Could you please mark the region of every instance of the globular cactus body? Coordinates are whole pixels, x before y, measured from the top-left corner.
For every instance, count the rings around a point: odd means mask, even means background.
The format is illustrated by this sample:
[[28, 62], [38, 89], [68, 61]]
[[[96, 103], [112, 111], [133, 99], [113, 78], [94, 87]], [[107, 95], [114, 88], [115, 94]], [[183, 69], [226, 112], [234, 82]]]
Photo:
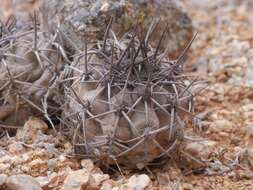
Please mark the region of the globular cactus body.
[[[63, 126], [67, 126], [75, 147], [75, 153], [81, 156], [90, 157], [104, 164], [121, 164], [131, 168], [142, 168], [159, 158], [171, 156], [180, 145], [183, 140], [184, 122], [187, 114], [192, 112], [192, 104], [193, 96], [191, 90], [193, 84], [183, 71], [180, 57], [177, 61], [171, 61], [166, 58], [166, 52], [160, 53], [158, 49], [155, 49], [148, 45], [148, 41], [139, 40], [133, 32], [124, 35], [120, 40], [108, 37], [101, 42], [89, 49], [70, 66], [65, 73], [71, 73], [69, 77], [73, 77], [74, 81], [69, 85], [65, 87], [65, 91], [67, 102], [63, 112]], [[148, 39], [147, 35], [144, 39]]]

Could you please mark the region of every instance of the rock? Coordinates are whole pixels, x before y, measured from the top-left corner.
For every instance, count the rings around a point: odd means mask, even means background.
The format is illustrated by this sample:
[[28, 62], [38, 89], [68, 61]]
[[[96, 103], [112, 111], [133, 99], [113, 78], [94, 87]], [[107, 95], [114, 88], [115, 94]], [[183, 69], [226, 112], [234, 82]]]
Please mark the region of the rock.
[[238, 178], [242, 180], [243, 179], [252, 180], [253, 178], [253, 172], [251, 171], [240, 170], [236, 172], [237, 179]]
[[246, 147], [240, 150], [239, 151], [239, 160], [240, 164], [252, 171], [253, 171], [253, 127], [252, 123], [248, 123], [246, 133]]
[[99, 189], [102, 185], [103, 182], [107, 180], [109, 180], [109, 175], [105, 174], [95, 173], [91, 175], [88, 182], [87, 189]]
[[149, 177], [147, 175], [143, 174], [139, 175], [133, 175], [133, 176], [129, 178], [128, 182], [117, 188], [117, 190], [123, 189], [126, 190], [134, 190], [132, 189], [139, 190], [145, 190], [143, 189], [147, 188], [151, 181]]
[[160, 17], [161, 21], [157, 28], [156, 35], [152, 35], [151, 42], [157, 42], [160, 38], [165, 27], [168, 23], [168, 28], [161, 46], [163, 50], [168, 46], [169, 54], [173, 59], [177, 58], [182, 50], [191, 39], [193, 35], [193, 29], [191, 19], [176, 4], [169, 1], [155, 1], [151, 0], [135, 1], [132, 0], [128, 1], [122, 0], [118, 1], [112, 0], [83, 1], [55, 0], [51, 0], [19, 1], [15, 1], [13, 5], [10, 0], [4, 0], [4, 2], [9, 2], [0, 4], [0, 20], [1, 18], [1, 12], [5, 18], [9, 15], [16, 15], [21, 23], [32, 19], [31, 12], [39, 9], [39, 19], [44, 30], [53, 32], [55, 25], [60, 26], [60, 31], [64, 32], [64, 36], [68, 36], [68, 40], [76, 50], [83, 48], [84, 36], [88, 36], [90, 40], [98, 39], [102, 39], [108, 23], [111, 17], [114, 17], [114, 21], [113, 28], [116, 34], [121, 35], [133, 28], [136, 23], [141, 23], [140, 33], [143, 33], [147, 31], [152, 20], [152, 19]]
[[180, 185], [181, 187], [178, 188], [181, 190], [194, 190], [195, 189], [192, 184], [188, 183], [182, 183], [184, 184]]
[[35, 179], [28, 175], [23, 175], [23, 174], [21, 175], [15, 175], [11, 176], [7, 179], [6, 184], [8, 190], [42, 190], [39, 184]]
[[168, 1], [154, 1], [150, 0], [136, 1], [131, 0], [127, 5], [126, 11], [118, 21], [115, 25], [120, 28], [121, 34], [127, 31], [137, 22], [141, 23], [141, 28], [140, 30], [145, 32], [149, 29], [150, 24], [154, 18], [161, 18], [160, 23], [157, 27], [155, 32], [150, 39], [151, 45], [157, 44], [161, 37], [166, 25], [168, 24], [168, 29], [161, 44], [161, 50], [165, 50], [166, 46], [168, 49], [168, 54], [171, 59], [176, 59], [190, 41], [193, 36], [193, 29], [192, 25], [191, 20], [176, 4]]
[[213, 149], [217, 143], [215, 141], [207, 140], [206, 141], [202, 141], [189, 143], [186, 145], [185, 150], [192, 155], [199, 157], [207, 158], [211, 153], [212, 153]]
[[213, 159], [212, 161], [208, 163], [208, 167], [206, 168], [205, 169], [205, 174], [209, 176], [214, 175], [218, 173], [226, 173], [232, 170], [231, 169], [231, 168], [225, 165], [220, 161], [216, 159]]
[[232, 144], [236, 146], [239, 146], [241, 141], [241, 140], [238, 136], [234, 135], [231, 136], [231, 142], [230, 140], [231, 144]]
[[17, 130], [16, 138], [19, 140], [21, 140], [28, 144], [30, 144], [34, 142], [36, 140], [38, 133], [43, 132], [45, 132], [48, 128], [47, 124], [43, 121], [39, 119], [34, 117], [30, 117], [28, 121], [25, 124], [23, 128]]
[[66, 154], [68, 154], [72, 153], [72, 144], [69, 142], [64, 142], [64, 145], [63, 146]]
[[112, 180], [109, 179], [109, 175], [98, 172], [96, 170], [90, 171], [85, 170], [85, 169], [75, 171], [71, 171], [68, 175], [62, 187], [61, 186], [61, 190], [76, 190], [91, 189], [112, 190], [110, 189], [119, 190], [123, 189], [126, 190], [130, 190], [134, 189], [139, 190], [143, 190], [150, 184], [150, 180], [148, 176], [144, 174], [140, 175], [135, 175], [130, 178], [125, 182], [123, 183], [122, 181], [116, 182]]
[[68, 168], [63, 171], [57, 173], [53, 173], [49, 175], [43, 177], [41, 176], [42, 177], [37, 177], [36, 180], [41, 184], [39, 185], [43, 188], [42, 189], [48, 190], [55, 189], [59, 189], [59, 188], [63, 183], [67, 176], [67, 173], [72, 170], [69, 168]]
[[31, 162], [27, 164], [30, 169], [32, 173], [32, 175], [38, 175], [44, 171], [46, 171], [48, 169], [48, 165], [46, 160], [42, 160], [41, 158], [38, 158], [31, 161]]
[[201, 161], [208, 159], [214, 151], [217, 143], [214, 141], [208, 140], [204, 140], [206, 141], [200, 141], [196, 142], [188, 143], [185, 145], [184, 150], [185, 154], [182, 155], [183, 159], [182, 157], [183, 161], [182, 164], [187, 165], [191, 168], [199, 168], [204, 166], [204, 163]]
[[85, 169], [80, 169], [82, 170], [72, 171], [70, 172], [64, 182], [62, 188], [61, 186], [61, 190], [80, 190], [84, 189], [87, 185], [89, 180], [90, 172]]
[[192, 6], [202, 9], [205, 9], [214, 7], [218, 6], [216, 5], [222, 3], [218, 0], [208, 1], [208, 3], [204, 2], [206, 1], [191, 0], [190, 2]]
[[[72, 47], [75, 46], [74, 49], [83, 49], [84, 37], [88, 36], [89, 40], [102, 39], [108, 23], [109, 23], [110, 17], [114, 17], [113, 29], [115, 33], [121, 35], [133, 28], [136, 23], [139, 23], [140, 30], [142, 34], [147, 31], [153, 18], [161, 17], [161, 21], [157, 28], [156, 33], [151, 38], [151, 43], [156, 42], [159, 40], [166, 25], [168, 22], [168, 30], [165, 34], [165, 37], [162, 41], [161, 49], [165, 49], [169, 43], [168, 52], [170, 57], [174, 59], [178, 57], [187, 44], [191, 39], [193, 35], [193, 29], [191, 19], [180, 8], [168, 1], [155, 1], [151, 0], [137, 1], [127, 1], [121, 0], [119, 1], [111, 0], [83, 1], [53, 0], [45, 0], [44, 9], [48, 13], [47, 18], [49, 22], [52, 26], [56, 23], [60, 23], [60, 30], [69, 37], [68, 41], [72, 41], [71, 44], [67, 43]], [[54, 28], [49, 26], [47, 28]]]
[[252, 171], [253, 171], [253, 147], [249, 147], [249, 148], [242, 149], [239, 154], [239, 160], [240, 164]]
[[47, 176], [38, 176], [40, 177], [36, 177], [36, 181], [40, 184], [40, 188], [41, 186], [44, 190], [44, 186], [45, 188], [49, 182], [49, 177]]
[[15, 0], [14, 2], [11, 0], [3, 0], [1, 1], [0, 10], [0, 20], [5, 21], [11, 16], [17, 15], [15, 16], [21, 16], [23, 12], [31, 12], [36, 9], [37, 9], [41, 1], [42, 0], [32, 0], [34, 1], [26, 0]]
[[8, 151], [13, 154], [17, 155], [18, 154], [24, 153], [25, 151], [25, 149], [23, 145], [22, 144], [22, 143], [15, 141], [13, 141], [8, 147]]
[[0, 174], [0, 189], [3, 187], [6, 182], [8, 176], [4, 174]]
[[83, 169], [84, 168], [88, 170], [88, 171], [92, 171], [94, 169], [94, 165], [92, 161], [89, 159], [85, 159], [81, 161], [81, 165]]
[[74, 171], [70, 171], [61, 189], [62, 190], [73, 190], [92, 189], [99, 189], [104, 181], [109, 180], [109, 175], [103, 173], [99, 168], [95, 167], [92, 161], [88, 159], [85, 159], [81, 161], [81, 166], [84, 168], [79, 170]]
[[253, 104], [249, 104], [242, 106], [242, 108], [241, 108], [243, 112], [248, 112], [253, 110]]
[[159, 185], [160, 188], [166, 187], [170, 181], [171, 181], [168, 173], [166, 172], [159, 172], [157, 175], [157, 181]]
[[252, 148], [253, 146], [253, 123], [248, 123], [246, 127], [247, 128], [246, 132], [247, 130], [246, 144], [248, 148]]
[[116, 182], [112, 180], [107, 180], [103, 182], [101, 187], [100, 190], [112, 190], [115, 185], [116, 187]]
[[219, 133], [226, 132], [228, 133], [232, 131], [234, 126], [235, 125], [231, 122], [225, 119], [221, 119], [219, 120], [215, 120], [210, 126], [208, 130], [209, 132], [214, 133]]
[[12, 166], [8, 163], [0, 163], [0, 173], [7, 173], [11, 167]]
[[50, 161], [49, 159], [47, 163], [48, 167], [48, 170], [52, 172], [53, 172], [57, 165], [57, 160], [55, 159], [50, 159]]

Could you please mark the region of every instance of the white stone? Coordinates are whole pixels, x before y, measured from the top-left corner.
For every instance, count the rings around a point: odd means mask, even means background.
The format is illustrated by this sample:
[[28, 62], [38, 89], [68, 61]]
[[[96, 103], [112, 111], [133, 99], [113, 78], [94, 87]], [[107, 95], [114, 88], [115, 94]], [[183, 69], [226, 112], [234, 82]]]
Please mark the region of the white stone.
[[109, 175], [105, 174], [95, 173], [91, 175], [89, 179], [88, 186], [87, 190], [88, 189], [97, 189], [101, 186], [104, 181], [109, 180]]
[[31, 176], [22, 174], [23, 175], [14, 175], [9, 177], [6, 181], [6, 185], [8, 190], [42, 190], [38, 182], [32, 177]]
[[139, 175], [134, 175], [131, 177], [130, 178], [127, 183], [123, 184], [122, 186], [118, 187], [118, 190], [124, 189], [125, 190], [144, 190], [149, 185], [151, 180], [150, 179], [147, 175], [143, 174]]
[[84, 189], [87, 185], [89, 180], [90, 173], [85, 169], [80, 169], [82, 170], [72, 171], [70, 172], [65, 180], [63, 185], [60, 190], [80, 190]]
[[0, 190], [2, 185], [3, 186], [4, 185], [6, 181], [8, 176], [4, 174], [0, 174]]
[[234, 124], [228, 120], [224, 119], [219, 119], [221, 120], [217, 120], [212, 123], [209, 128], [209, 131], [212, 132], [231, 132], [234, 126]]

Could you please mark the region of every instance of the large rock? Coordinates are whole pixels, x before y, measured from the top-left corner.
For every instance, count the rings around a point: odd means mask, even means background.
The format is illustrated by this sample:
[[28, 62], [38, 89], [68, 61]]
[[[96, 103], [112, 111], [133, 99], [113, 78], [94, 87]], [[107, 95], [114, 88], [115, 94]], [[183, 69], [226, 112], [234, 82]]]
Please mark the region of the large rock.
[[83, 48], [84, 36], [88, 36], [91, 39], [103, 39], [104, 33], [111, 16], [115, 18], [114, 28], [115, 32], [121, 34], [121, 35], [130, 29], [137, 23], [141, 23], [141, 29], [142, 33], [147, 31], [152, 20], [159, 17], [162, 19], [158, 26], [156, 34], [152, 36], [151, 41], [156, 42], [160, 39], [163, 30], [168, 23], [168, 30], [165, 35], [161, 48], [165, 48], [169, 43], [168, 52], [172, 58], [176, 58], [192, 37], [193, 30], [191, 20], [176, 4], [170, 1], [158, 0], [143, 0], [139, 1], [129, 0], [92, 0], [88, 1], [78, 0], [36, 0], [32, 1], [26, 0], [18, 0], [14, 1], [8, 0], [3, 0], [0, 6], [0, 19], [5, 20], [11, 15], [16, 15], [18, 18], [18, 23], [21, 27], [23, 21], [33, 20], [33, 11], [38, 9], [39, 6], [41, 10], [40, 18], [44, 30], [55, 31], [57, 24], [60, 28], [61, 32], [68, 36], [71, 44], [81, 49]]
[[62, 32], [69, 37], [69, 43], [79, 49], [83, 49], [85, 36], [88, 36], [88, 40], [96, 39], [102, 39], [108, 23], [109, 23], [110, 17], [115, 17], [114, 21], [113, 28], [116, 33], [121, 35], [132, 28], [133, 28], [136, 23], [141, 23], [139, 28], [142, 34], [147, 31], [153, 19], [160, 17], [161, 20], [154, 35], [151, 38], [151, 42], [158, 42], [167, 23], [168, 24], [168, 28], [163, 41], [162, 39], [161, 50], [168, 46], [168, 53], [171, 58], [177, 58], [186, 45], [191, 39], [193, 35], [193, 29], [190, 18], [175, 5], [168, 1], [155, 0], [157, 1], [149, 0], [138, 1], [110, 0], [101, 0], [83, 1], [79, 0], [75, 1], [63, 0], [45, 0], [43, 7], [44, 13], [44, 23], [46, 28], [50, 30], [54, 28], [56, 20]]

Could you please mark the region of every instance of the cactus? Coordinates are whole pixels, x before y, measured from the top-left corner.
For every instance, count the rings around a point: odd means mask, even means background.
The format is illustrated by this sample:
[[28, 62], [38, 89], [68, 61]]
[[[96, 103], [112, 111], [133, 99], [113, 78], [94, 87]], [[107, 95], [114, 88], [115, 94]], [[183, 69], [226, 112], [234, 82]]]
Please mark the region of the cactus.
[[76, 56], [73, 64], [66, 68], [65, 72], [68, 73], [68, 77], [72, 82], [64, 86], [65, 92], [65, 98], [62, 119], [62, 128], [71, 138], [77, 155], [94, 159], [105, 165], [115, 164], [124, 165], [131, 168], [142, 168], [150, 164], [154, 161], [172, 155], [180, 146], [184, 139], [185, 118], [193, 112], [193, 87], [195, 83], [190, 77], [185, 74], [182, 66], [184, 57], [186, 52], [189, 48], [192, 40], [178, 59], [174, 61], [166, 59], [167, 54], [166, 50], [162, 52], [159, 50], [163, 35], [155, 48], [150, 47], [149, 40], [155, 30], [157, 23], [154, 21], [149, 28], [145, 36], [139, 39], [134, 30], [125, 34], [122, 38], [118, 39], [115, 35], [108, 37], [109, 26], [104, 39], [88, 49], [87, 45], [83, 54]]

